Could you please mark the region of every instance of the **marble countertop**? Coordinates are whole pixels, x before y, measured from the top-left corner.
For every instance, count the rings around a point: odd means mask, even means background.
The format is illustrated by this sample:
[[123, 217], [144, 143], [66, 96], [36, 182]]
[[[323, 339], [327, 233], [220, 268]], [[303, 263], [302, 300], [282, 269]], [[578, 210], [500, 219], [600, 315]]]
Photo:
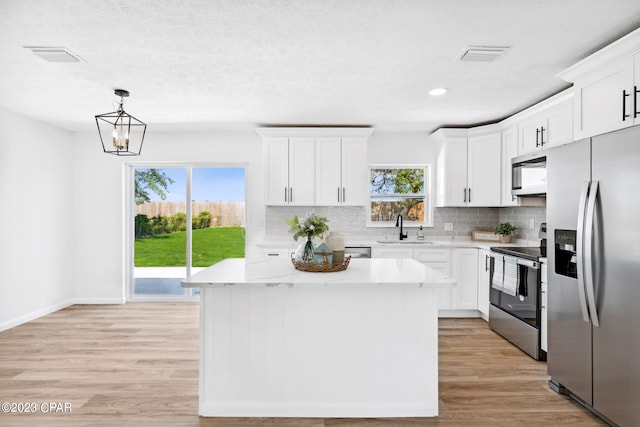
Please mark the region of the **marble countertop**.
[[352, 259], [348, 268], [342, 272], [321, 273], [303, 272], [295, 269], [290, 260], [273, 259], [275, 260], [250, 261], [237, 259], [226, 259], [202, 271], [188, 277], [182, 281], [182, 287], [188, 288], [195, 287], [215, 287], [234, 286], [247, 287], [264, 286], [268, 287], [281, 286], [327, 287], [331, 286], [368, 287], [385, 285], [417, 287], [447, 287], [454, 286], [455, 281], [439, 272], [412, 259]]

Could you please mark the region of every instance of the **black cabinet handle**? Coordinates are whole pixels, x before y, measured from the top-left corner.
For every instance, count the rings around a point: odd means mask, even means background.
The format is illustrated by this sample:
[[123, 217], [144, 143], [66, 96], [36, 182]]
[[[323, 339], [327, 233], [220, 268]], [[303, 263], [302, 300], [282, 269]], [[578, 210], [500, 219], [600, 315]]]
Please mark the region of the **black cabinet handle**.
[[545, 142], [544, 141], [544, 132], [545, 128], [543, 127], [541, 127], [540, 130], [540, 140], [541, 146], [544, 146]]
[[287, 187], [285, 187], [284, 190], [284, 201], [286, 202], [288, 201], [287, 194]]
[[631, 115], [626, 114], [626, 97], [631, 95], [626, 93], [626, 90], [623, 90], [622, 105], [622, 121], [624, 121]]
[[489, 271], [489, 266], [488, 264], [490, 257], [489, 255], [485, 255], [485, 271]]
[[539, 144], [539, 139], [540, 129], [536, 128], [536, 147], [537, 147], [541, 146]]
[[466, 204], [467, 200], [467, 191], [466, 187], [463, 191], [464, 193], [464, 198], [463, 200]]
[[640, 114], [637, 107], [638, 101], [638, 93], [640, 93], [640, 90], [638, 90], [637, 86], [634, 86], [634, 119], [638, 117]]
[[345, 187], [343, 187], [342, 192], [342, 199], [343, 203], [346, 203], [346, 192]]
[[292, 187], [290, 187], [289, 190], [289, 201], [292, 202], [293, 202]]
[[337, 188], [338, 192], [338, 200], [336, 201], [340, 202], [340, 187]]
[[471, 190], [469, 187], [468, 192], [468, 201], [470, 204], [471, 200]]

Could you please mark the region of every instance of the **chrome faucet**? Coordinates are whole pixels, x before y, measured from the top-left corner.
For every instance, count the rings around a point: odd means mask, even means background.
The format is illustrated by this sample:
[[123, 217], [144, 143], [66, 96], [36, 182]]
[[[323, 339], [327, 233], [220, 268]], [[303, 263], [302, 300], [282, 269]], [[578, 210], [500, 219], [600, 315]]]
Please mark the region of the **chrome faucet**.
[[408, 233], [403, 233], [403, 218], [401, 214], [398, 214], [395, 227], [400, 227], [399, 238], [401, 240], [408, 238]]

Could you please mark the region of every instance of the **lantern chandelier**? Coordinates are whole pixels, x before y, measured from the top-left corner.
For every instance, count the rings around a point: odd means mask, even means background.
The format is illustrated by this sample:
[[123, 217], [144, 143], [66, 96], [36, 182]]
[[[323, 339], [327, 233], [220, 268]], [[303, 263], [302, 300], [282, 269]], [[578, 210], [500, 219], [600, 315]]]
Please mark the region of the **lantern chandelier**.
[[123, 98], [129, 96], [129, 91], [121, 89], [116, 89], [115, 94], [120, 97], [120, 103], [117, 111], [98, 115], [95, 116], [96, 122], [104, 152], [107, 153], [120, 156], [133, 156], [140, 155], [146, 130], [146, 124], [134, 117], [124, 111], [123, 104]]

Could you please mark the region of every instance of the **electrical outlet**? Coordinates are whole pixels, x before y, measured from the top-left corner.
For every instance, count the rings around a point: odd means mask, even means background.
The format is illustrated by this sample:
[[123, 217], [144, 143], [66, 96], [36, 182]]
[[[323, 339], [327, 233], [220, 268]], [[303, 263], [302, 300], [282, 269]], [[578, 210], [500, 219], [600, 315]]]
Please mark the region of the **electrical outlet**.
[[444, 223], [444, 230], [447, 231], [453, 231], [453, 223], [449, 222], [445, 222], [447, 223]]
[[534, 229], [535, 227], [535, 222], [534, 218], [530, 218], [529, 223], [529, 227], [530, 229]]

